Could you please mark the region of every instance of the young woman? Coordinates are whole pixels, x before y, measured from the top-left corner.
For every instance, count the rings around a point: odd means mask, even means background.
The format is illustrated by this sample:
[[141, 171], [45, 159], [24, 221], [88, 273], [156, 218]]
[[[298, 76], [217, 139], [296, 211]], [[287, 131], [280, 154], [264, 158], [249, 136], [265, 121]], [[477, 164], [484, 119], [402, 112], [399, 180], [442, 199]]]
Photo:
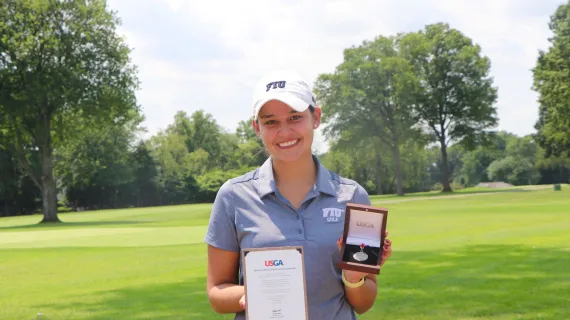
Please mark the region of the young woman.
[[[245, 248], [299, 245], [304, 246], [309, 319], [345, 320], [356, 319], [355, 313], [362, 314], [373, 306], [377, 293], [376, 276], [337, 268], [344, 224], [344, 207], [347, 202], [370, 204], [368, 193], [356, 182], [342, 177], [326, 169], [312, 153], [311, 148], [315, 129], [319, 127], [322, 111], [317, 105], [309, 85], [294, 72], [276, 72], [263, 78], [255, 90], [253, 107], [254, 119], [252, 124], [270, 155], [261, 167], [242, 176], [229, 180], [220, 188], [214, 203], [205, 240], [208, 245], [208, 262], [207, 291], [209, 302], [216, 313], [236, 313], [235, 319], [245, 319], [245, 300], [243, 282], [240, 267], [240, 249]], [[391, 242], [386, 238], [382, 263], [391, 255]], [[332, 220], [328, 214], [331, 208], [338, 212]]]

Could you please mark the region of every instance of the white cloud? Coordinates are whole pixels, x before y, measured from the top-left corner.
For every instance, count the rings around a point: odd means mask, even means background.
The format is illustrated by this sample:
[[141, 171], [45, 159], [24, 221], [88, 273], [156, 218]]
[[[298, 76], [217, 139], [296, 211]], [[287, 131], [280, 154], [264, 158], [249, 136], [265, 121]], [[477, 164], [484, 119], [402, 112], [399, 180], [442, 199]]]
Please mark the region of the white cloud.
[[482, 47], [482, 52], [490, 58], [492, 64], [491, 73], [499, 90], [498, 106], [500, 122], [499, 128], [519, 134], [527, 134], [534, 131], [533, 127], [537, 117], [536, 93], [531, 90], [532, 84], [532, 75], [531, 70], [534, 66], [539, 48], [546, 48], [548, 44], [547, 39], [550, 35], [547, 25], [549, 18], [559, 4], [555, 1], [544, 1], [541, 6], [542, 14], [538, 15], [535, 11], [535, 4], [530, 1], [510, 0], [497, 1], [491, 0], [477, 2], [440, 1], [440, 9], [450, 17], [448, 20], [454, 28], [458, 28]]
[[408, 1], [404, 4], [392, 1], [374, 1], [370, 0], [346, 1], [314, 0], [237, 1], [217, 0], [206, 1], [158, 0], [154, 1], [112, 0], [110, 6], [117, 10], [123, 21], [122, 29], [134, 50], [133, 59], [139, 67], [143, 88], [138, 95], [147, 117], [147, 124], [151, 134], [167, 126], [177, 110], [184, 110], [190, 113], [200, 108], [212, 114], [224, 127], [233, 130], [239, 121], [249, 117], [252, 86], [263, 73], [273, 68], [294, 68], [312, 81], [319, 73], [330, 72], [342, 61], [343, 49], [381, 34], [385, 35], [421, 29], [426, 23], [447, 22], [473, 39], [491, 59], [493, 76], [499, 89], [499, 102], [500, 128], [519, 134], [531, 133], [537, 116], [536, 94], [531, 91], [532, 77], [530, 70], [534, 65], [538, 49], [546, 48], [550, 33], [547, 27], [549, 17], [559, 5], [559, 1], [509, 0], [460, 1], [448, 0]]

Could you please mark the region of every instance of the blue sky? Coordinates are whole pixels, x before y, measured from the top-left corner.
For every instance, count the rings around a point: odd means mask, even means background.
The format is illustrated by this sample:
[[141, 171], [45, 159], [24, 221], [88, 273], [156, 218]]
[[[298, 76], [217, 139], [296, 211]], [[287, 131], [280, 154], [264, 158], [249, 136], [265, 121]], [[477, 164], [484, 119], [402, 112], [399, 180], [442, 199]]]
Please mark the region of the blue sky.
[[[232, 132], [239, 121], [247, 119], [251, 114], [251, 98], [254, 84], [266, 71], [283, 68], [296, 70], [312, 82], [318, 74], [332, 72], [342, 60], [343, 49], [382, 34], [386, 35], [422, 29], [428, 23], [447, 22], [480, 45], [484, 54], [491, 59], [491, 73], [499, 90], [498, 107], [500, 121], [498, 128], [522, 135], [534, 132], [534, 124], [537, 118], [537, 94], [531, 90], [533, 69], [539, 49], [546, 49], [551, 34], [548, 28], [549, 17], [563, 1], [545, 0], [410, 0], [401, 2], [384, 0], [319, 0], [305, 1], [297, 0], [249, 1], [211, 0], [207, 1], [179, 0], [109, 0], [109, 6], [118, 13], [123, 23], [119, 30], [133, 49], [132, 60], [138, 66], [141, 88], [137, 95], [146, 117], [147, 136], [154, 134], [171, 123], [176, 112], [181, 109], [190, 114], [200, 108], [212, 114], [221, 126]], [[320, 151], [326, 150], [326, 140], [318, 133], [314, 148]]]

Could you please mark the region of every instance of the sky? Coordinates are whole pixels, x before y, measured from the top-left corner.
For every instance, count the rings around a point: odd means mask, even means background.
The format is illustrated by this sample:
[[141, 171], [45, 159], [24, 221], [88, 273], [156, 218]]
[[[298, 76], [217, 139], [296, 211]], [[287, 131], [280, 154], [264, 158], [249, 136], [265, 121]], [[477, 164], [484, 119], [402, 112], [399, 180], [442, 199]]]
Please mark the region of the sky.
[[[343, 61], [343, 50], [380, 35], [388, 36], [401, 32], [411, 32], [423, 29], [426, 24], [446, 22], [482, 47], [482, 53], [491, 60], [491, 75], [498, 90], [497, 106], [499, 119], [498, 129], [521, 135], [533, 133], [538, 113], [537, 95], [532, 89], [532, 72], [539, 50], [548, 49], [551, 33], [548, 27], [549, 18], [563, 1], [545, 0], [415, 0], [399, 1], [377, 0], [275, 0], [271, 1], [251, 0], [237, 1], [223, 0], [108, 0], [109, 6], [122, 19], [119, 31], [133, 50], [130, 57], [137, 66], [141, 87], [136, 95], [145, 115], [146, 138], [171, 125], [176, 112], [182, 110], [190, 114], [200, 109], [212, 114], [218, 123], [229, 132], [233, 132], [240, 120], [247, 120], [252, 113], [252, 100], [253, 86], [266, 73], [275, 69], [294, 69], [312, 83], [319, 74], [332, 72]], [[321, 152], [327, 150], [327, 142], [321, 131], [317, 132], [314, 149]]]

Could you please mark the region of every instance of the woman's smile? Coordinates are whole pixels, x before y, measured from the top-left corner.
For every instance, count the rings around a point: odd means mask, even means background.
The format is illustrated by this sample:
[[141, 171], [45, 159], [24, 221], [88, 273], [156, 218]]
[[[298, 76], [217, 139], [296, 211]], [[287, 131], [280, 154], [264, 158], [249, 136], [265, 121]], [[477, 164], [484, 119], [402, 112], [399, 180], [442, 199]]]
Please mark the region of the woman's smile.
[[295, 140], [291, 140], [284, 142], [278, 143], [278, 146], [282, 149], [289, 149], [297, 145], [300, 140], [301, 139], [293, 139]]

